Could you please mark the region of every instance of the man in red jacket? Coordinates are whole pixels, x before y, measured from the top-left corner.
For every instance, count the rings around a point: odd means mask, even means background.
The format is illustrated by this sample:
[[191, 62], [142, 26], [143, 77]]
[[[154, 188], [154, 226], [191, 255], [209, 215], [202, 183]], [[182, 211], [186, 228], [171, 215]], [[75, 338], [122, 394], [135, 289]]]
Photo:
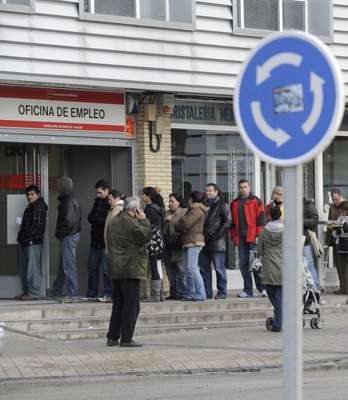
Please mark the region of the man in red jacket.
[[[263, 201], [251, 193], [250, 185], [248, 181], [244, 179], [239, 182], [239, 196], [231, 202], [231, 207], [232, 221], [231, 236], [232, 240], [239, 250], [239, 257], [240, 269], [244, 283], [244, 288], [243, 292], [238, 294], [238, 297], [243, 298], [253, 297], [253, 284], [251, 272], [249, 270], [249, 265], [250, 251], [255, 249], [257, 235], [261, 232], [266, 221], [264, 206]], [[266, 292], [261, 282], [260, 274], [253, 272], [256, 286], [259, 292], [266, 297]]]

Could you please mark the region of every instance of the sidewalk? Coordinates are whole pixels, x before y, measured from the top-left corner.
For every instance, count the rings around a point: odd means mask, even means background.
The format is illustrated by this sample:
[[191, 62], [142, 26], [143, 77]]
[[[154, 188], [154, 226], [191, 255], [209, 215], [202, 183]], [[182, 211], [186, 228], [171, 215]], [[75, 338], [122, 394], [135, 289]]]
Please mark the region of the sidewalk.
[[[231, 371], [255, 371], [267, 368], [279, 368], [282, 363], [282, 334], [267, 332], [263, 326], [242, 327], [192, 331], [185, 331], [148, 337], [137, 337], [136, 339], [144, 343], [144, 348], [130, 349], [115, 347], [105, 347], [105, 340], [89, 340], [68, 342], [38, 339], [6, 331], [6, 347], [0, 358], [0, 380], [75, 377], [129, 374], [163, 374]], [[347, 348], [348, 336], [348, 322], [346, 313], [323, 315], [326, 327], [322, 330], [312, 330], [307, 326], [304, 330], [304, 359], [306, 367], [324, 363], [327, 366], [335, 366], [334, 362], [340, 361], [348, 365], [348, 352]]]

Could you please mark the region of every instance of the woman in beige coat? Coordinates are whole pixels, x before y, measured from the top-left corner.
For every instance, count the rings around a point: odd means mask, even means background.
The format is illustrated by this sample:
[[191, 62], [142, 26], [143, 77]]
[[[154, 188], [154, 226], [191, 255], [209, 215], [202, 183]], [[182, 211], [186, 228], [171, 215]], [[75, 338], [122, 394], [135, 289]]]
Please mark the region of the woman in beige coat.
[[112, 189], [109, 193], [108, 196], [108, 201], [111, 207], [109, 211], [106, 219], [104, 231], [105, 245], [105, 253], [108, 254], [107, 237], [107, 230], [110, 223], [112, 219], [113, 218], [119, 214], [123, 209], [124, 205], [123, 197], [124, 199], [124, 197], [120, 191]]

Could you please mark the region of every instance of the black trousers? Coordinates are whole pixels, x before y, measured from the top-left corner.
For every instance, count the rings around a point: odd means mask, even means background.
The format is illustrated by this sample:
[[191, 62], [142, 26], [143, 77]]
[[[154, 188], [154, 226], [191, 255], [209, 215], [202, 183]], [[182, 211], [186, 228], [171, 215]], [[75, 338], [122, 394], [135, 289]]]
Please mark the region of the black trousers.
[[113, 305], [107, 337], [110, 340], [121, 340], [121, 342], [128, 342], [132, 339], [140, 309], [140, 280], [136, 279], [117, 279], [113, 281]]

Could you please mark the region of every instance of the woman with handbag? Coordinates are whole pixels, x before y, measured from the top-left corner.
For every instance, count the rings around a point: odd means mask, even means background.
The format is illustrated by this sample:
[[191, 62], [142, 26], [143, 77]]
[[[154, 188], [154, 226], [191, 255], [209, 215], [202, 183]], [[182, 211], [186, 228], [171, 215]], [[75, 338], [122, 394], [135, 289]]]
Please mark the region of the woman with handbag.
[[157, 302], [165, 300], [162, 295], [161, 297], [163, 281], [162, 261], [164, 250], [164, 225], [165, 209], [163, 199], [162, 197], [154, 187], [145, 187], [143, 190], [143, 201], [146, 205], [144, 210], [146, 217], [150, 222], [152, 227], [152, 239], [148, 246], [149, 262], [151, 273], [151, 297], [147, 300]]
[[202, 301], [206, 300], [206, 295], [204, 283], [198, 265], [198, 258], [201, 250], [205, 243], [203, 229], [207, 208], [202, 202], [202, 198], [201, 193], [197, 191], [193, 191], [190, 195], [189, 200], [189, 208], [186, 214], [176, 223], [175, 227], [177, 231], [182, 232], [183, 256], [183, 268], [186, 285], [185, 292], [183, 296], [183, 300], [194, 301]]

